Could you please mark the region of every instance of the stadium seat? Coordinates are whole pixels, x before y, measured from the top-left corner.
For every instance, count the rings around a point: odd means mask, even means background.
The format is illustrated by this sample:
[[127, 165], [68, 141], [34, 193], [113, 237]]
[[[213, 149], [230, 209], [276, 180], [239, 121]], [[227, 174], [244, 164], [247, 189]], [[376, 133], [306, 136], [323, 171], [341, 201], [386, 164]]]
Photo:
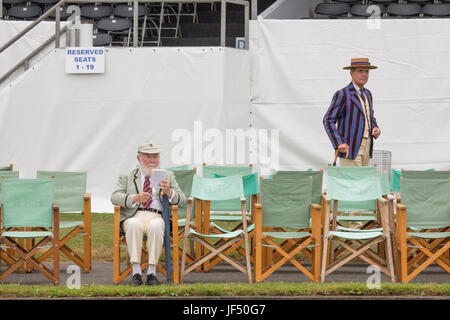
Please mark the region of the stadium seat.
[[101, 32], [97, 32], [97, 33], [93, 35], [93, 45], [96, 46], [111, 46], [112, 42], [112, 36], [109, 34]]
[[[7, 247], [13, 250], [19, 258], [9, 257], [15, 260], [9, 267], [0, 274], [0, 281], [2, 281], [18, 268], [26, 262], [29, 263], [56, 285], [60, 283], [60, 264], [58, 243], [59, 229], [59, 207], [54, 203], [53, 194], [54, 181], [51, 179], [2, 179], [2, 201], [0, 209], [0, 216], [3, 228], [0, 235], [1, 242]], [[39, 261], [35, 256], [40, 248], [44, 246], [50, 246], [53, 257], [53, 271]], [[28, 250], [14, 239], [16, 238], [25, 239], [40, 239], [40, 241]], [[45, 228], [47, 231], [10, 231], [10, 228]]]
[[390, 16], [408, 17], [412, 17], [419, 16], [421, 13], [421, 7], [419, 4], [415, 3], [392, 3], [387, 5], [386, 9], [386, 13]]
[[344, 3], [319, 3], [315, 8], [314, 13], [315, 11], [315, 14], [327, 16], [330, 18], [335, 18], [339, 16], [341, 16], [348, 15], [350, 11], [350, 7], [348, 4]]
[[422, 7], [422, 11], [424, 16], [433, 17], [446, 17], [450, 16], [450, 3], [439, 3], [437, 4], [427, 4]]
[[3, 5], [6, 5], [10, 7], [17, 5], [25, 5], [27, 1], [28, 0], [3, 0]]
[[36, 5], [27, 6], [25, 5], [17, 5], [8, 9], [7, 16], [8, 14], [9, 19], [13, 18], [19, 20], [33, 20], [37, 18], [42, 14], [42, 10], [40, 6]]
[[[124, 18], [128, 18], [131, 22], [131, 28], [133, 28], [134, 18], [134, 5], [130, 4], [122, 3], [123, 4], [118, 4], [114, 7], [113, 12], [114, 17]], [[142, 4], [138, 6], [138, 28], [140, 24], [141, 34], [141, 47], [143, 42], [144, 32], [147, 21], [147, 17], [146, 13], [147, 9], [145, 5]], [[133, 32], [131, 32], [131, 36], [133, 36]]]
[[35, 4], [41, 6], [39, 7], [44, 8], [46, 6], [53, 5], [60, 1], [58, 0], [30, 0], [31, 4]]
[[378, 6], [380, 9], [379, 13], [382, 15], [385, 13], [385, 9], [384, 5], [380, 4], [362, 4], [358, 3], [360, 4], [356, 4], [351, 7], [350, 12], [352, 16], [364, 17], [368, 17], [372, 16], [375, 12], [374, 13], [374, 9], [369, 9], [370, 6]]
[[84, 4], [86, 5], [82, 5], [80, 9], [80, 13], [81, 17], [89, 18], [94, 19], [99, 19], [109, 17], [112, 15], [112, 9], [110, 4], [100, 4], [96, 5], [88, 4]]
[[131, 32], [131, 28], [132, 24], [130, 20], [126, 18], [101, 18], [96, 24], [96, 28], [99, 30], [105, 31], [113, 37], [112, 43], [116, 42], [115, 37], [120, 39], [123, 41], [117, 41], [122, 43], [125, 46], [129, 46], [130, 42]]

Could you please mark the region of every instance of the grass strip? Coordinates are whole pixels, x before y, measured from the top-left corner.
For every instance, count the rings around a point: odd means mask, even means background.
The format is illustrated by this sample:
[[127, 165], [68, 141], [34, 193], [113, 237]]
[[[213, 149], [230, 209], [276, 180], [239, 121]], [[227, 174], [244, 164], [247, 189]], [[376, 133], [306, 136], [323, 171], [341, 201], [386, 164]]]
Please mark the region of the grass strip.
[[423, 284], [410, 283], [406, 284], [390, 283], [382, 283], [380, 289], [368, 289], [365, 283], [325, 283], [321, 284], [311, 283], [272, 283], [247, 284], [235, 283], [216, 283], [198, 284], [146, 286], [134, 287], [127, 285], [83, 285], [78, 289], [71, 289], [65, 286], [39, 285], [29, 285], [10, 284], [0, 285], [0, 297], [39, 297], [43, 298], [72, 297], [162, 297], [167, 296], [176, 297], [199, 296], [251, 296], [255, 297], [274, 296], [312, 296], [316, 295], [323, 296], [450, 296], [450, 284], [437, 284], [433, 283]]

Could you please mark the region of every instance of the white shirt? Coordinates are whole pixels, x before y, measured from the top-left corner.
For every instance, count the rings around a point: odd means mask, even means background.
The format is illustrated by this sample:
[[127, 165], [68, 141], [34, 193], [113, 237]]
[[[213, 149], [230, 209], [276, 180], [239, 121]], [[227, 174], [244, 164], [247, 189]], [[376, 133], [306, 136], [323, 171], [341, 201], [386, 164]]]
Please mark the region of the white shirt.
[[[160, 200], [153, 187], [152, 190], [152, 201], [150, 205], [150, 208], [155, 209], [162, 211], [163, 210], [161, 201]], [[141, 181], [142, 191], [144, 186], [145, 180], [145, 175], [141, 174]], [[171, 204], [174, 193], [173, 189], [172, 191], [172, 195], [173, 196], [169, 197], [169, 201]], [[137, 204], [133, 202], [132, 205], [134, 208]], [[151, 180], [150, 178], [150, 182], [151, 184]]]

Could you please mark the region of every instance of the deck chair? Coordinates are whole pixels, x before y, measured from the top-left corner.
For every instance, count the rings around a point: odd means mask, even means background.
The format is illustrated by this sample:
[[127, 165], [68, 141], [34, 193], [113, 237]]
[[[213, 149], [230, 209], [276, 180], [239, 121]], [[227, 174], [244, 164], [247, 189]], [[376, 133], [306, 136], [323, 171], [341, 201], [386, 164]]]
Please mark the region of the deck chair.
[[[14, 254], [14, 252], [12, 249], [4, 250], [4, 248], [0, 248], [0, 261], [2, 260], [6, 262], [9, 266], [13, 264], [15, 260], [12, 258]], [[18, 179], [19, 177], [19, 172], [17, 171], [13, 171], [8, 169], [8, 170], [0, 172], [0, 178], [1, 180], [6, 179]], [[23, 229], [12, 228], [8, 228], [7, 232], [8, 231], [23, 231]], [[24, 239], [18, 239], [20, 245], [23, 246], [25, 245]], [[24, 270], [24, 265], [20, 265], [19, 269], [22, 273]], [[2, 192], [1, 183], [0, 185], [0, 204], [1, 202], [1, 196]], [[8, 168], [12, 168], [12, 164], [11, 166], [5, 167]]]
[[[184, 236], [180, 280], [182, 284], [184, 280], [184, 276], [211, 259], [218, 255], [224, 260], [239, 270], [247, 275], [249, 283], [253, 283], [250, 260], [250, 252], [248, 240], [247, 219], [242, 179], [240, 176], [231, 176], [220, 178], [205, 178], [195, 175], [193, 181], [191, 196], [188, 200], [188, 203]], [[192, 212], [193, 202], [196, 201], [196, 216], [201, 215], [211, 207], [211, 202], [232, 199], [241, 198], [241, 214], [242, 228], [232, 231], [228, 231], [223, 229], [221, 234], [203, 234], [191, 228], [190, 223]], [[223, 253], [234, 243], [244, 239], [245, 255], [246, 266], [244, 266], [238, 261]], [[193, 263], [186, 265], [186, 256], [187, 242], [191, 239], [197, 241], [206, 249], [204, 254], [197, 256]], [[227, 240], [219, 246], [215, 246], [213, 242], [204, 241], [210, 239], [216, 240], [225, 239]]]
[[[338, 177], [329, 174], [327, 184], [327, 194], [324, 200], [325, 204], [325, 214], [323, 235], [324, 237], [322, 262], [321, 271], [321, 282], [325, 282], [325, 277], [333, 272], [348, 262], [358, 257], [364, 261], [379, 268], [384, 273], [389, 276], [393, 283], [395, 279], [392, 254], [392, 247], [387, 204], [387, 200], [381, 197], [381, 190], [379, 180], [376, 176], [359, 177], [358, 179], [346, 179], [342, 176]], [[381, 227], [369, 229], [352, 229], [336, 225], [336, 221], [339, 201], [366, 201], [379, 199]], [[385, 253], [384, 257], [374, 252], [371, 247], [380, 242], [385, 242]], [[343, 253], [338, 256], [334, 255], [335, 251], [332, 245], [336, 243], [344, 248], [348, 253]], [[333, 210], [331, 214], [331, 201], [334, 202]], [[328, 251], [328, 241], [332, 241]], [[332, 221], [330, 226], [330, 216], [332, 216]], [[330, 263], [327, 264], [328, 258]]]
[[[291, 179], [287, 180], [267, 179], [261, 179], [261, 204], [257, 204], [255, 221], [256, 247], [255, 278], [256, 282], [261, 282], [287, 262], [291, 263], [313, 281], [318, 282], [320, 278], [320, 264], [321, 220], [320, 206], [312, 203], [312, 177], [305, 179]], [[312, 247], [311, 254], [312, 267], [310, 271], [296, 259], [296, 255], [308, 247]], [[268, 264], [263, 262], [263, 246], [267, 246], [279, 254]], [[272, 231], [262, 231], [268, 227]], [[276, 239], [281, 240], [281, 243], [277, 244]]]
[[[371, 228], [377, 223], [377, 218], [375, 214], [377, 208], [376, 203], [376, 199], [372, 199], [367, 201], [340, 201], [338, 204], [338, 212], [340, 213], [360, 211], [360, 212], [367, 213], [359, 216], [354, 216], [339, 214], [336, 217], [336, 223], [351, 222], [362, 222], [361, 230]], [[356, 180], [366, 177], [376, 177], [377, 173], [377, 170], [375, 166], [357, 166], [353, 167], [349, 166], [337, 166], [333, 167], [328, 167], [328, 176], [338, 177], [343, 179]], [[332, 202], [330, 211], [334, 209], [334, 202]]]
[[402, 179], [400, 183], [402, 192], [402, 204], [397, 205], [396, 237], [397, 245], [396, 256], [397, 254], [397, 277], [399, 282], [409, 282], [433, 262], [450, 274], [450, 260], [448, 254], [450, 247], [450, 179], [446, 179]]
[[[203, 233], [205, 234], [217, 232], [218, 233], [222, 233], [218, 227], [217, 229], [217, 223], [233, 223], [242, 220], [241, 213], [241, 207], [240, 198], [221, 201], [215, 201], [211, 203], [211, 206], [204, 215], [205, 221], [201, 222], [204, 228]], [[251, 175], [253, 170], [252, 166], [225, 166], [215, 165], [217, 166], [203, 164], [202, 170], [202, 176], [206, 178], [217, 178], [236, 175], [243, 176]], [[252, 204], [256, 204], [257, 200], [257, 194], [254, 194], [243, 192], [246, 200], [246, 210], [249, 215], [249, 221], [251, 218], [251, 210]], [[222, 259], [218, 256], [211, 266], [209, 261], [205, 262], [201, 267], [207, 272]], [[199, 252], [201, 246], [197, 242], [196, 247], [197, 256], [202, 254], [205, 252]], [[232, 250], [233, 251], [231, 247], [228, 251], [229, 254]], [[235, 249], [241, 246], [236, 244]], [[241, 226], [237, 226], [236, 228], [241, 228]], [[250, 232], [249, 237], [253, 234]], [[243, 254], [243, 250], [239, 251]], [[247, 188], [243, 191], [248, 191]]]
[[[172, 253], [173, 275], [173, 282], [177, 284], [179, 283], [179, 266], [181, 259], [182, 242], [184, 229], [185, 229], [186, 215], [187, 207], [177, 207], [177, 211], [172, 209], [171, 228], [171, 243]], [[193, 178], [196, 172], [196, 168], [190, 169], [184, 169], [184, 166], [173, 169], [170, 169], [174, 174], [176, 180], [180, 188], [188, 199], [190, 197], [191, 193]], [[190, 262], [194, 261], [194, 251], [192, 246], [190, 246], [190, 254], [186, 254], [186, 259]], [[163, 274], [167, 275], [166, 271], [162, 264], [158, 264], [157, 268]], [[195, 225], [194, 221], [192, 224]]]
[[[171, 231], [170, 244], [171, 252], [166, 252], [165, 245], [163, 248], [166, 258], [166, 262], [168, 255], [171, 255], [170, 266], [166, 263], [165, 265], [161, 260], [156, 267], [158, 271], [165, 275], [169, 282], [179, 284], [180, 238], [184, 229], [185, 218], [186, 212], [186, 208], [181, 208], [176, 205], [172, 205], [171, 210], [171, 214], [170, 227]], [[126, 241], [125, 234], [122, 232], [120, 224], [120, 206], [114, 206], [114, 237], [113, 260], [113, 283], [117, 285], [132, 272], [132, 266], [127, 259], [127, 265], [122, 271], [120, 266], [121, 254], [121, 248], [126, 248]], [[195, 169], [190, 169], [186, 170], [172, 170], [175, 176], [176, 181], [183, 192], [186, 196], [190, 195], [193, 177], [195, 173]], [[143, 240], [141, 260], [141, 269], [144, 270], [148, 267], [148, 263], [145, 238]], [[189, 262], [194, 260], [189, 254], [187, 258]]]
[[[12, 249], [19, 257], [4, 271], [0, 275], [1, 282], [26, 261], [30, 263], [40, 272], [55, 284], [59, 284], [60, 280], [60, 265], [58, 244], [59, 226], [59, 208], [54, 202], [53, 196], [54, 192], [54, 181], [50, 179], [1, 179], [2, 191], [2, 201], [0, 209], [1, 228], [0, 241], [8, 248]], [[53, 258], [53, 270], [51, 270], [35, 257], [39, 249], [47, 246], [51, 247]], [[15, 240], [16, 238], [27, 239], [41, 239], [38, 243], [28, 250]], [[8, 231], [8, 228], [45, 228], [46, 231]]]
[[8, 166], [0, 166], [0, 171], [12, 171], [13, 169], [13, 165], [12, 163]]
[[[254, 223], [253, 225], [255, 210], [255, 206], [258, 201], [260, 191], [258, 173], [253, 173], [241, 177], [242, 179], [244, 193], [244, 197], [250, 197], [251, 201], [250, 212], [247, 211], [248, 237], [252, 244], [252, 253], [255, 247], [254, 236]], [[217, 223], [224, 222], [240, 222], [230, 230], [225, 228], [228, 231], [234, 231], [242, 228], [242, 218], [241, 214], [237, 215], [218, 215], [216, 214], [211, 216], [209, 208], [205, 208], [204, 213], [203, 223], [205, 227], [203, 232], [215, 233], [219, 234], [223, 232], [223, 225], [222, 227]], [[245, 258], [245, 251], [242, 247], [244, 239], [240, 241], [236, 242], [228, 249], [224, 252], [226, 255], [230, 255], [234, 252], [236, 252]], [[208, 272], [216, 265], [223, 260], [220, 256], [216, 256], [213, 260], [205, 262], [203, 266], [204, 271]], [[254, 262], [254, 254], [250, 255], [250, 260], [253, 265]], [[220, 178], [224, 176], [214, 174], [214, 178]], [[218, 245], [226, 240], [222, 239], [215, 244]], [[240, 201], [240, 199], [234, 199]]]
[[413, 170], [402, 170], [402, 178], [407, 180], [412, 179], [448, 179], [450, 176], [450, 172], [449, 170], [445, 171], [427, 170], [423, 171]]
[[[278, 180], [291, 180], [289, 179], [298, 180], [303, 180], [307, 179], [312, 178], [312, 198], [311, 202], [315, 204], [322, 205], [321, 203], [322, 199], [323, 172], [323, 169], [316, 171], [309, 169], [304, 171], [275, 171], [271, 179]], [[279, 255], [279, 253], [273, 250], [268, 250], [271, 248], [267, 248], [264, 250], [263, 259], [265, 265], [270, 264], [273, 259], [277, 259], [277, 255]], [[307, 258], [311, 260], [313, 256], [311, 251], [308, 246], [301, 251]], [[270, 228], [265, 227], [263, 231], [270, 231]], [[285, 243], [289, 245], [290, 241], [286, 239]], [[311, 218], [309, 224], [311, 228]], [[323, 207], [321, 206], [321, 210]]]
[[[61, 220], [58, 228], [68, 230], [64, 237], [60, 237], [58, 245], [60, 252], [64, 254], [85, 272], [89, 272], [92, 268], [92, 263], [91, 244], [92, 240], [91, 223], [91, 195], [86, 192], [87, 176], [87, 172], [44, 171], [37, 172], [37, 179], [54, 179], [55, 183], [54, 190], [54, 202], [58, 204], [60, 213], [64, 216], [65, 213], [73, 213], [80, 212], [80, 220], [71, 221]], [[83, 237], [83, 254], [81, 256], [69, 247], [69, 241], [76, 237]], [[44, 261], [53, 253], [50, 249], [39, 257], [39, 261]]]
[[432, 175], [430, 175], [426, 172], [435, 171], [435, 170], [436, 169], [433, 168], [429, 169], [420, 171], [416, 170], [403, 170], [405, 169], [397, 170], [393, 169], [391, 170], [390, 181], [390, 186], [391, 190], [397, 193], [401, 192], [400, 191], [400, 180], [404, 171], [407, 171], [407, 174], [408, 178], [420, 178], [418, 179], [430, 177], [428, 178], [435, 177]]

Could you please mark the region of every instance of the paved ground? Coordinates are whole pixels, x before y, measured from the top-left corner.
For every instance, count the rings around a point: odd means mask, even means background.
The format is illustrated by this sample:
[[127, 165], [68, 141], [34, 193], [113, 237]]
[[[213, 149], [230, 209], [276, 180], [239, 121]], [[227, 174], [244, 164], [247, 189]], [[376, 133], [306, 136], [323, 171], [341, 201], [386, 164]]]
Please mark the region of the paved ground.
[[[185, 283], [228, 283], [232, 282], [241, 283], [246, 283], [247, 279], [244, 274], [230, 266], [225, 264], [219, 264], [208, 273], [200, 272], [201, 273], [192, 272], [185, 276]], [[365, 282], [374, 272], [368, 273], [367, 271], [368, 265], [360, 264], [350, 264], [341, 268], [326, 278], [326, 282]], [[93, 264], [92, 272], [86, 273], [81, 272], [81, 284], [99, 284], [108, 285], [113, 284], [113, 267], [112, 263], [98, 262]], [[434, 263], [413, 279], [412, 283], [450, 283], [450, 275]], [[285, 266], [267, 278], [264, 282], [311, 282], [308, 278], [292, 266]], [[50, 284], [49, 280], [37, 271], [22, 274], [16, 271], [1, 283], [17, 283], [29, 285]], [[66, 263], [61, 263], [61, 285], [65, 285], [67, 278], [73, 273], [67, 273], [67, 268], [72, 264]], [[389, 282], [389, 278], [381, 273], [381, 282]], [[165, 277], [158, 273], [157, 277], [161, 282], [165, 282]], [[128, 284], [131, 279], [131, 275], [121, 283]], [[5, 269], [4, 262], [1, 266], [1, 270]]]

